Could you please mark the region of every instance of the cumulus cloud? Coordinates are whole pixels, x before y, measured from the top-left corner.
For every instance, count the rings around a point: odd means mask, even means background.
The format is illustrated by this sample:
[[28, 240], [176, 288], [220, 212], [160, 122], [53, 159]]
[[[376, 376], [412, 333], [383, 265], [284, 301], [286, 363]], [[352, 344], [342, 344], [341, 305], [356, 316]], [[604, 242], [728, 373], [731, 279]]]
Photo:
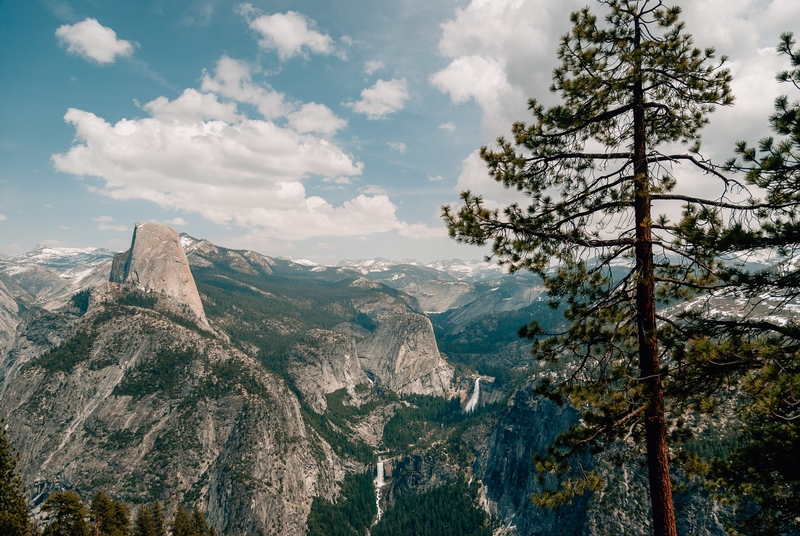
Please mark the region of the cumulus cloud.
[[449, 132], [453, 132], [457, 129], [456, 128], [455, 124], [452, 122], [447, 122], [439, 125], [438, 128], [444, 130], [451, 131]]
[[388, 144], [391, 150], [404, 154], [406, 151], [407, 147], [405, 143], [401, 142], [388, 142]]
[[371, 60], [364, 63], [364, 71], [368, 76], [371, 75], [377, 71], [385, 68], [385, 64], [383, 62], [376, 60]]
[[524, 203], [526, 198], [515, 189], [507, 189], [493, 179], [489, 174], [486, 164], [480, 157], [479, 150], [475, 150], [463, 160], [455, 189], [460, 192], [469, 190], [476, 194], [482, 195], [486, 206], [491, 209], [517, 202]]
[[185, 226], [189, 224], [184, 219], [180, 217], [179, 217], [174, 218], [169, 220], [165, 220], [164, 223], [165, 223], [172, 226]]
[[[325, 111], [324, 106], [311, 103], [286, 114], [287, 127], [270, 120], [251, 119], [238, 112], [235, 103], [222, 103], [219, 95], [188, 89], [172, 101], [162, 97], [140, 106], [150, 116], [138, 119], [123, 119], [113, 124], [90, 112], [72, 108], [65, 114], [65, 121], [75, 128], [75, 144], [68, 151], [51, 156], [55, 167], [61, 173], [100, 178], [100, 185], [90, 187], [97, 193], [119, 200], [144, 199], [166, 208], [198, 213], [218, 224], [235, 224], [270, 234], [276, 239], [291, 240], [327, 235], [364, 235], [395, 230], [403, 235], [425, 237], [427, 227], [398, 220], [395, 206], [385, 193], [362, 193], [336, 207], [321, 197], [307, 194], [303, 181], [314, 175], [335, 184], [347, 184], [362, 173], [363, 166], [333, 142], [315, 133], [333, 131], [343, 123]], [[203, 81], [205, 89], [209, 80], [219, 82], [215, 88], [238, 96], [244, 102], [260, 102], [263, 95], [247, 76], [240, 76], [237, 83], [226, 84], [209, 75]], [[121, 230], [108, 215], [97, 219], [99, 229]]]
[[288, 114], [287, 118], [290, 126], [296, 131], [302, 134], [312, 132], [314, 132], [325, 135], [332, 135], [338, 130], [346, 126], [347, 122], [342, 119], [337, 117], [330, 109], [323, 105], [312, 102], [305, 104], [299, 109]]
[[399, 111], [403, 109], [405, 101], [409, 98], [406, 79], [378, 80], [372, 87], [362, 90], [360, 101], [346, 103], [346, 106], [354, 110], [355, 112], [365, 114], [369, 120], [383, 119], [388, 115]]
[[60, 44], [65, 47], [69, 53], [77, 55], [101, 65], [113, 64], [118, 56], [130, 56], [134, 51], [134, 44], [125, 40], [118, 39], [114, 30], [103, 26], [94, 18], [88, 18], [83, 21], [72, 25], [63, 25], [56, 30], [55, 34]]
[[441, 175], [431, 176], [433, 175], [428, 175], [427, 177], [429, 181], [434, 182], [436, 182], [444, 180], [442, 176]]
[[7, 219], [7, 218], [4, 214], [0, 213], [0, 222], [6, 221]]
[[223, 55], [217, 62], [213, 76], [208, 71], [204, 71], [201, 83], [201, 89], [206, 92], [212, 92], [237, 101], [253, 105], [265, 119], [271, 119], [279, 117], [290, 111], [290, 107], [283, 94], [275, 91], [267, 84], [263, 83], [259, 84], [254, 83], [252, 78], [254, 72], [258, 72], [258, 68], [252, 66], [246, 62]]
[[334, 45], [333, 40], [329, 35], [321, 33], [315, 29], [316, 25], [315, 21], [300, 13], [289, 11], [284, 14], [278, 13], [271, 15], [264, 14], [250, 4], [243, 4], [238, 7], [238, 12], [248, 20], [249, 27], [260, 35], [259, 45], [264, 49], [277, 51], [280, 60], [284, 61], [294, 56], [300, 55], [307, 57], [309, 52], [326, 55], [334, 53]]

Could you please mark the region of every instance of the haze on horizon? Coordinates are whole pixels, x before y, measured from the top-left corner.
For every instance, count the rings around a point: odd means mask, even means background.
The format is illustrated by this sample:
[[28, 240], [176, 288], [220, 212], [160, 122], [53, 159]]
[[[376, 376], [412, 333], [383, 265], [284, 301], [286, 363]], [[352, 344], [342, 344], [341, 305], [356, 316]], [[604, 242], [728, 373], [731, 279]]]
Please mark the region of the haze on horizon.
[[[357, 258], [477, 259], [486, 252], [448, 239], [439, 215], [441, 204], [457, 203], [459, 191], [469, 188], [498, 205], [521, 200], [488, 179], [477, 148], [508, 132], [514, 120], [527, 120], [526, 101], [533, 96], [551, 105], [557, 99], [547, 91], [559, 36], [569, 30], [569, 12], [588, 4], [598, 14], [603, 6], [584, 0], [490, 0], [359, 2], [192, 0], [94, 3], [87, 0], [41, 0], [0, 3], [0, 67], [9, 74], [0, 80], [0, 253], [20, 254], [39, 244], [124, 250], [129, 244], [133, 221], [162, 221], [186, 233], [227, 247], [252, 249], [267, 255], [306, 258], [325, 264]], [[790, 22], [800, 20], [800, 3], [790, 0], [683, 0], [683, 19], [696, 44], [729, 56], [736, 104], [713, 114], [704, 134], [703, 154], [719, 163], [731, 156], [735, 140], [755, 141], [768, 133], [767, 122], [775, 96], [790, 90], [778, 86], [773, 75], [785, 65], [774, 51], [781, 31], [799, 31]]]

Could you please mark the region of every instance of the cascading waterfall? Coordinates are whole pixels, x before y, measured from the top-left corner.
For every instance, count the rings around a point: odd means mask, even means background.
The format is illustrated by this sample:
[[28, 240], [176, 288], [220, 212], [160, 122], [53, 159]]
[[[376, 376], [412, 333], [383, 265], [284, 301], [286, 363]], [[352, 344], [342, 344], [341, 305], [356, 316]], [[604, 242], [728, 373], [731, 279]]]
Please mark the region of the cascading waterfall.
[[380, 506], [381, 496], [381, 488], [385, 485], [384, 478], [384, 462], [379, 460], [377, 463], [377, 475], [375, 481], [375, 491], [376, 497], [377, 515], [375, 521], [376, 524], [380, 519], [382, 515], [382, 511]]
[[470, 399], [467, 404], [465, 408], [465, 413], [470, 413], [474, 411], [479, 401], [480, 391], [480, 376], [475, 381], [474, 389]]

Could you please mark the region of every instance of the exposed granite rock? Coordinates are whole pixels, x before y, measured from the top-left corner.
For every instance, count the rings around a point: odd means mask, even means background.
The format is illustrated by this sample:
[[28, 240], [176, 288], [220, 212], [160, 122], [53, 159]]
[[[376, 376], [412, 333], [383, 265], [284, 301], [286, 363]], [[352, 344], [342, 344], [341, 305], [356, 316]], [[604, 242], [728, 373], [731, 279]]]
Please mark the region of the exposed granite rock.
[[19, 306], [5, 285], [0, 280], [0, 355], [5, 355], [5, 353], [11, 349], [16, 336], [16, 329], [19, 322]]
[[291, 349], [289, 371], [304, 399], [315, 412], [324, 413], [327, 407], [325, 395], [346, 387], [351, 394], [356, 385], [370, 383], [359, 362], [354, 338], [344, 333], [320, 329], [314, 329], [307, 332], [303, 340]]
[[187, 308], [203, 325], [207, 326], [207, 322], [201, 301], [184, 251], [178, 234], [172, 227], [156, 222], [136, 223], [130, 249], [114, 256], [110, 277], [111, 282], [130, 285], [147, 293], [153, 293], [180, 308]]
[[359, 358], [364, 369], [374, 377], [380, 384], [401, 394], [421, 394], [447, 397], [451, 395], [452, 387], [453, 369], [440, 355], [431, 323], [428, 317], [413, 310], [401, 301], [386, 299], [359, 304], [359, 309], [370, 317], [376, 325], [371, 334], [357, 343]]
[[[304, 424], [297, 399], [282, 381], [267, 372], [260, 364], [218, 339], [178, 325], [156, 312], [132, 307], [108, 316], [110, 305], [97, 304], [81, 319], [53, 324], [47, 315], [32, 322], [51, 322], [41, 330], [25, 326], [14, 354], [13, 381], [7, 382], [0, 406], [0, 415], [9, 425], [9, 437], [20, 453], [23, 482], [35, 505], [55, 490], [73, 489], [90, 494], [99, 488], [134, 505], [160, 497], [170, 511], [178, 501], [207, 508], [209, 521], [224, 534], [303, 534], [313, 495], [332, 498], [345, 469], [328, 445]], [[90, 350], [77, 356], [73, 366], [42, 362], [41, 350], [80, 331], [90, 334]], [[39, 340], [43, 331], [57, 340]]]

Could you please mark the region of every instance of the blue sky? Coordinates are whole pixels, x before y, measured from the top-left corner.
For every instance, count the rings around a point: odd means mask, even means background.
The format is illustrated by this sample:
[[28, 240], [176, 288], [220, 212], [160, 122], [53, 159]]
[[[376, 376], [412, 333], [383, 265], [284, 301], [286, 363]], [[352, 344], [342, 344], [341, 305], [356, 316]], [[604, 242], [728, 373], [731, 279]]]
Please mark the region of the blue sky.
[[[1, 0], [0, 5], [0, 195], [0, 254], [18, 254], [40, 243], [69, 246], [99, 246], [122, 251], [129, 244], [133, 221], [157, 220], [222, 245], [330, 263], [355, 258], [480, 258], [484, 252], [448, 239], [438, 214], [440, 205], [457, 202], [459, 190], [471, 188], [499, 206], [518, 198], [489, 181], [475, 151], [508, 130], [512, 121], [525, 118], [527, 97], [556, 102], [547, 91], [559, 36], [569, 29], [569, 12], [587, 3], [574, 0], [281, 1], [161, 0], [126, 2], [111, 0]], [[686, 25], [700, 46], [713, 46], [731, 58], [736, 106], [715, 113], [705, 135], [704, 154], [724, 161], [736, 139], [754, 140], [767, 133], [766, 122], [774, 96], [789, 90], [774, 83], [774, 73], [784, 65], [773, 51], [780, 31], [799, 31], [800, 3], [795, 0], [701, 0], [683, 3]]]

